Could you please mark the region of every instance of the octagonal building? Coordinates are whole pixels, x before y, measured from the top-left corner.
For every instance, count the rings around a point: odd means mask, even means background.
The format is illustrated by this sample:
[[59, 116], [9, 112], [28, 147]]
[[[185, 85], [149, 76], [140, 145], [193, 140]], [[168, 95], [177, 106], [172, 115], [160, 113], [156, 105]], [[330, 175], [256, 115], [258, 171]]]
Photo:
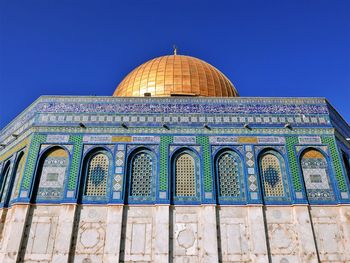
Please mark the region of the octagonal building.
[[350, 127], [325, 98], [282, 98], [240, 97], [232, 82], [215, 67], [197, 58], [175, 54], [152, 59], [137, 67], [123, 79], [111, 96], [41, 96], [0, 132], [0, 262], [189, 262], [350, 262], [350, 204], [349, 189]]

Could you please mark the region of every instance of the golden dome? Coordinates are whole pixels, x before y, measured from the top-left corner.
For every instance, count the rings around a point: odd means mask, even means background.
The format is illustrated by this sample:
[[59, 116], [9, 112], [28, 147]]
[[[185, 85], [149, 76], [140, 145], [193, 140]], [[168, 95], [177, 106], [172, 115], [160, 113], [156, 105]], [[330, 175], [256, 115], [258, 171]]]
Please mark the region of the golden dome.
[[192, 96], [215, 97], [238, 97], [238, 93], [233, 85], [226, 76], [213, 66], [199, 59], [193, 57], [181, 55], [170, 55], [156, 58], [150, 60], [136, 68], [123, 79], [114, 92], [113, 96], [118, 97], [134, 97], [153, 96], [157, 97], [172, 96]]

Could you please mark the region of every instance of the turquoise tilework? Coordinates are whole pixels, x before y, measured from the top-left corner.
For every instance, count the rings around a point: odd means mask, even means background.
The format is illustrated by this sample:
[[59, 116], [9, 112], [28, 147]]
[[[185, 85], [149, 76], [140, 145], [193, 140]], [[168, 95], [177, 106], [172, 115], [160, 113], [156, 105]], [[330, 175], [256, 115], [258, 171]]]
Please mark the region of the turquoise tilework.
[[198, 144], [202, 146], [203, 152], [203, 157], [202, 155], [203, 163], [203, 167], [204, 177], [203, 175], [204, 181], [204, 191], [206, 192], [210, 192], [212, 191], [212, 187], [213, 181], [212, 183], [211, 168], [211, 158], [209, 141], [209, 137], [205, 136], [197, 136], [196, 139]]
[[82, 139], [82, 135], [71, 135], [68, 141], [74, 144], [73, 153], [71, 161], [68, 184], [68, 190], [75, 190], [79, 171], [80, 163], [80, 162], [82, 158], [82, 146], [83, 148]]
[[22, 190], [29, 190], [32, 177], [34, 173], [38, 156], [40, 148], [41, 143], [44, 143], [46, 140], [46, 135], [36, 134], [34, 134], [32, 138], [27, 159], [27, 161], [22, 182]]
[[331, 158], [331, 162], [332, 162], [338, 186], [338, 189], [343, 192], [347, 192], [346, 182], [345, 180], [345, 176], [343, 173], [341, 166], [340, 158], [337, 147], [336, 146], [336, 142], [333, 136], [324, 136], [322, 137], [321, 138], [323, 143], [327, 145], [328, 145], [330, 152]]
[[168, 187], [168, 152], [169, 144], [171, 144], [173, 140], [173, 136], [162, 136], [160, 139], [160, 169], [159, 186], [159, 190], [162, 191], [166, 191]]

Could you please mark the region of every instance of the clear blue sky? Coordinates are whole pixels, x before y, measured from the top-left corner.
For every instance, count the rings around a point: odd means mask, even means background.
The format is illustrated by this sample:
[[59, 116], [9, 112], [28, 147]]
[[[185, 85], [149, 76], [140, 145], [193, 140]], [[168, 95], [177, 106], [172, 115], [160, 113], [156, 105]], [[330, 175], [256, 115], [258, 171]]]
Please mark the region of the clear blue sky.
[[350, 121], [350, 1], [345, 0], [255, 1], [244, 0], [216, 1], [156, 1], [144, 0], [132, 1], [44, 0], [16, 1], [0, 0], [0, 127], [4, 126], [41, 95], [111, 95], [117, 85], [127, 73], [140, 64], [154, 57], [172, 53], [172, 46], [175, 42], [179, 47], [179, 53], [198, 57], [212, 64], [225, 73], [237, 88], [241, 96], [311, 96], [328, 98], [346, 120]]

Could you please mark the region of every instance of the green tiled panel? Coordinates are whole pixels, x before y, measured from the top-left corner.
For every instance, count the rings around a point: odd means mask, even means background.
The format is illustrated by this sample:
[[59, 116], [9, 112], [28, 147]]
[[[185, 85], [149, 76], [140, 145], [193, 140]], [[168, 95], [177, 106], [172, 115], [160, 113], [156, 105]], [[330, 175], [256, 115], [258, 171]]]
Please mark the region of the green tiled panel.
[[211, 192], [212, 190], [212, 185], [211, 166], [211, 159], [209, 142], [209, 138], [206, 136], [197, 136], [196, 139], [197, 143], [201, 145], [202, 146], [203, 154], [202, 159], [203, 157], [203, 162], [204, 168], [203, 166], [204, 176], [204, 190], [207, 192]]
[[295, 145], [299, 144], [298, 143], [298, 138], [294, 136], [289, 136], [291, 137], [286, 137], [286, 141], [287, 151], [289, 161], [289, 165], [291, 173], [293, 186], [295, 191], [302, 191], [302, 185], [299, 173], [298, 164], [298, 160], [294, 150]]
[[46, 140], [46, 135], [34, 134], [31, 142], [28, 155], [25, 169], [24, 174], [22, 181], [22, 189], [25, 190], [29, 190], [31, 179], [34, 173], [38, 156], [40, 148], [41, 143], [44, 143]]
[[82, 156], [81, 156], [83, 144], [82, 143], [82, 136], [80, 135], [71, 135], [69, 141], [74, 144], [74, 148], [69, 175], [68, 188], [68, 190], [75, 190], [77, 180], [79, 172], [80, 161]]
[[327, 144], [329, 148], [331, 156], [331, 161], [333, 164], [333, 166], [338, 185], [339, 190], [346, 193], [347, 189], [345, 179], [342, 171], [340, 159], [337, 148], [336, 147], [336, 143], [334, 137], [328, 136], [324, 136], [326, 137], [322, 137], [322, 143]]
[[173, 136], [162, 136], [160, 140], [160, 171], [159, 186], [159, 190], [161, 191], [165, 191], [167, 190], [168, 180], [167, 182], [168, 174], [168, 162], [169, 148], [169, 144], [171, 144], [173, 140]]

